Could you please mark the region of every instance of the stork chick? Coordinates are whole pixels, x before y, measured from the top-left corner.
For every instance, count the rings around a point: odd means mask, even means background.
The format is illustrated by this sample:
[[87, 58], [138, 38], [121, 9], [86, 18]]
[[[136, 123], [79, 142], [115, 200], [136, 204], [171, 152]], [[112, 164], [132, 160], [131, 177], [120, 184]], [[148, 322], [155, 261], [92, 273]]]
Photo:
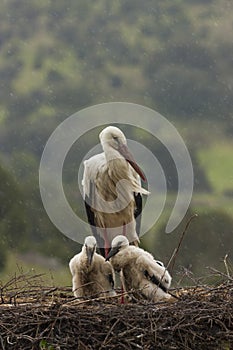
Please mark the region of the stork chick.
[[171, 277], [169, 273], [161, 262], [155, 260], [151, 254], [138, 247], [130, 245], [128, 239], [122, 235], [118, 235], [113, 239], [110, 252], [106, 258], [107, 262], [110, 258], [110, 261], [116, 271], [120, 271], [121, 279], [124, 289], [128, 292], [132, 290], [134, 297], [142, 296], [147, 299], [154, 302], [166, 299], [170, 299], [171, 295], [167, 293], [171, 283]]
[[86, 238], [81, 252], [73, 257], [69, 262], [69, 266], [72, 276], [72, 289], [75, 297], [84, 297], [111, 296], [115, 295], [114, 287], [115, 279], [115, 275], [112, 267], [110, 263], [106, 261], [102, 256], [96, 253], [96, 239], [92, 236], [85, 237]]

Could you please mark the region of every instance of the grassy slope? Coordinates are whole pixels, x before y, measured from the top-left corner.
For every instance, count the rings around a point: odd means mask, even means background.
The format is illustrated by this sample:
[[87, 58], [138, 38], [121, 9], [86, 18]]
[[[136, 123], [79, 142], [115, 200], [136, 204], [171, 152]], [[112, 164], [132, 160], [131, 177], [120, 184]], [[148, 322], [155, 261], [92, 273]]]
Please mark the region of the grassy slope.
[[233, 191], [233, 158], [232, 154], [233, 146], [233, 141], [225, 139], [223, 141], [215, 144], [213, 144], [209, 147], [200, 151], [198, 154], [198, 156], [201, 166], [206, 170], [207, 176], [210, 182], [214, 189], [214, 192], [219, 194], [229, 189]]

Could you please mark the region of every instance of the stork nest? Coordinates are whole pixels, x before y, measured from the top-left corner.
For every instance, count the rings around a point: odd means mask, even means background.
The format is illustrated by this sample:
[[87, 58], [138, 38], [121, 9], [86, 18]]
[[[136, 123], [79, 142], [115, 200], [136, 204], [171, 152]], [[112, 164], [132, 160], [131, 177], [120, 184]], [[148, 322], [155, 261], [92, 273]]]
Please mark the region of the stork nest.
[[70, 287], [65, 288], [45, 287], [41, 275], [19, 275], [0, 288], [0, 349], [4, 350], [35, 349], [43, 350], [74, 349], [78, 350], [103, 349], [158, 349], [222, 349], [226, 350], [233, 349], [233, 278], [229, 277], [214, 286], [200, 285], [183, 289], [175, 289], [171, 292], [177, 297], [171, 302], [165, 302], [151, 303], [141, 300], [136, 303], [130, 302], [123, 304], [119, 302], [120, 296], [104, 299], [100, 297], [95, 299], [79, 300], [74, 298]]

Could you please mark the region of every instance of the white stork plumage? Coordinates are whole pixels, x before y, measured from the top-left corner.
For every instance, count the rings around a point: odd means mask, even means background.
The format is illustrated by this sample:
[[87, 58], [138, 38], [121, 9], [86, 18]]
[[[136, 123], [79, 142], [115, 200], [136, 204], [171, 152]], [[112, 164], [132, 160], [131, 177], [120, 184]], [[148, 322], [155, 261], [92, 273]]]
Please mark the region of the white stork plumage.
[[126, 236], [130, 242], [138, 242], [138, 238], [140, 227], [140, 216], [142, 209], [142, 198], [141, 194], [149, 194], [149, 192], [141, 187], [141, 179], [146, 181], [144, 174], [137, 164], [127, 146], [126, 138], [122, 131], [118, 128], [113, 126], [107, 126], [99, 135], [100, 141], [103, 149], [103, 153], [97, 154], [84, 162], [84, 173], [82, 182], [86, 209], [88, 220], [98, 244], [101, 253], [104, 257], [108, 252], [113, 238], [117, 235], [122, 234]]
[[169, 273], [161, 262], [154, 259], [153, 255], [138, 247], [130, 245], [126, 237], [121, 235], [114, 237], [112, 242], [112, 246], [110, 251], [105, 260], [110, 260], [111, 263], [116, 271], [120, 271], [121, 280], [123, 287], [126, 292], [132, 291], [135, 298], [142, 297], [154, 302], [162, 300], [167, 300], [171, 298], [171, 296], [168, 292], [171, 282], [171, 277]]
[[110, 263], [106, 261], [102, 256], [96, 253], [96, 239], [92, 236], [85, 237], [86, 238], [81, 252], [73, 257], [69, 262], [69, 266], [72, 276], [72, 288], [75, 297], [82, 297], [113, 296], [116, 294], [114, 290], [115, 276], [113, 269]]

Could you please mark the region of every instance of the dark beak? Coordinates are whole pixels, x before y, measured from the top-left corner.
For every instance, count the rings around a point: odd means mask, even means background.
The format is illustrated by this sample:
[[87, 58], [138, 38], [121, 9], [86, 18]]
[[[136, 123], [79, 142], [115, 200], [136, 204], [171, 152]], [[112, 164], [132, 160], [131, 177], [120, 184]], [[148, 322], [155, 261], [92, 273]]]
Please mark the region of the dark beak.
[[114, 247], [113, 249], [112, 247], [106, 258], [105, 257], [105, 261], [109, 261], [108, 260], [119, 252], [119, 248], [118, 247]]
[[86, 247], [88, 248], [86, 248], [87, 250], [88, 263], [90, 266], [92, 262], [95, 249], [93, 248]]
[[138, 174], [144, 182], [145, 180], [146, 182], [146, 178], [143, 172], [139, 166], [137, 164], [133, 156], [126, 145], [124, 144], [120, 144], [118, 150], [122, 156], [126, 159]]

